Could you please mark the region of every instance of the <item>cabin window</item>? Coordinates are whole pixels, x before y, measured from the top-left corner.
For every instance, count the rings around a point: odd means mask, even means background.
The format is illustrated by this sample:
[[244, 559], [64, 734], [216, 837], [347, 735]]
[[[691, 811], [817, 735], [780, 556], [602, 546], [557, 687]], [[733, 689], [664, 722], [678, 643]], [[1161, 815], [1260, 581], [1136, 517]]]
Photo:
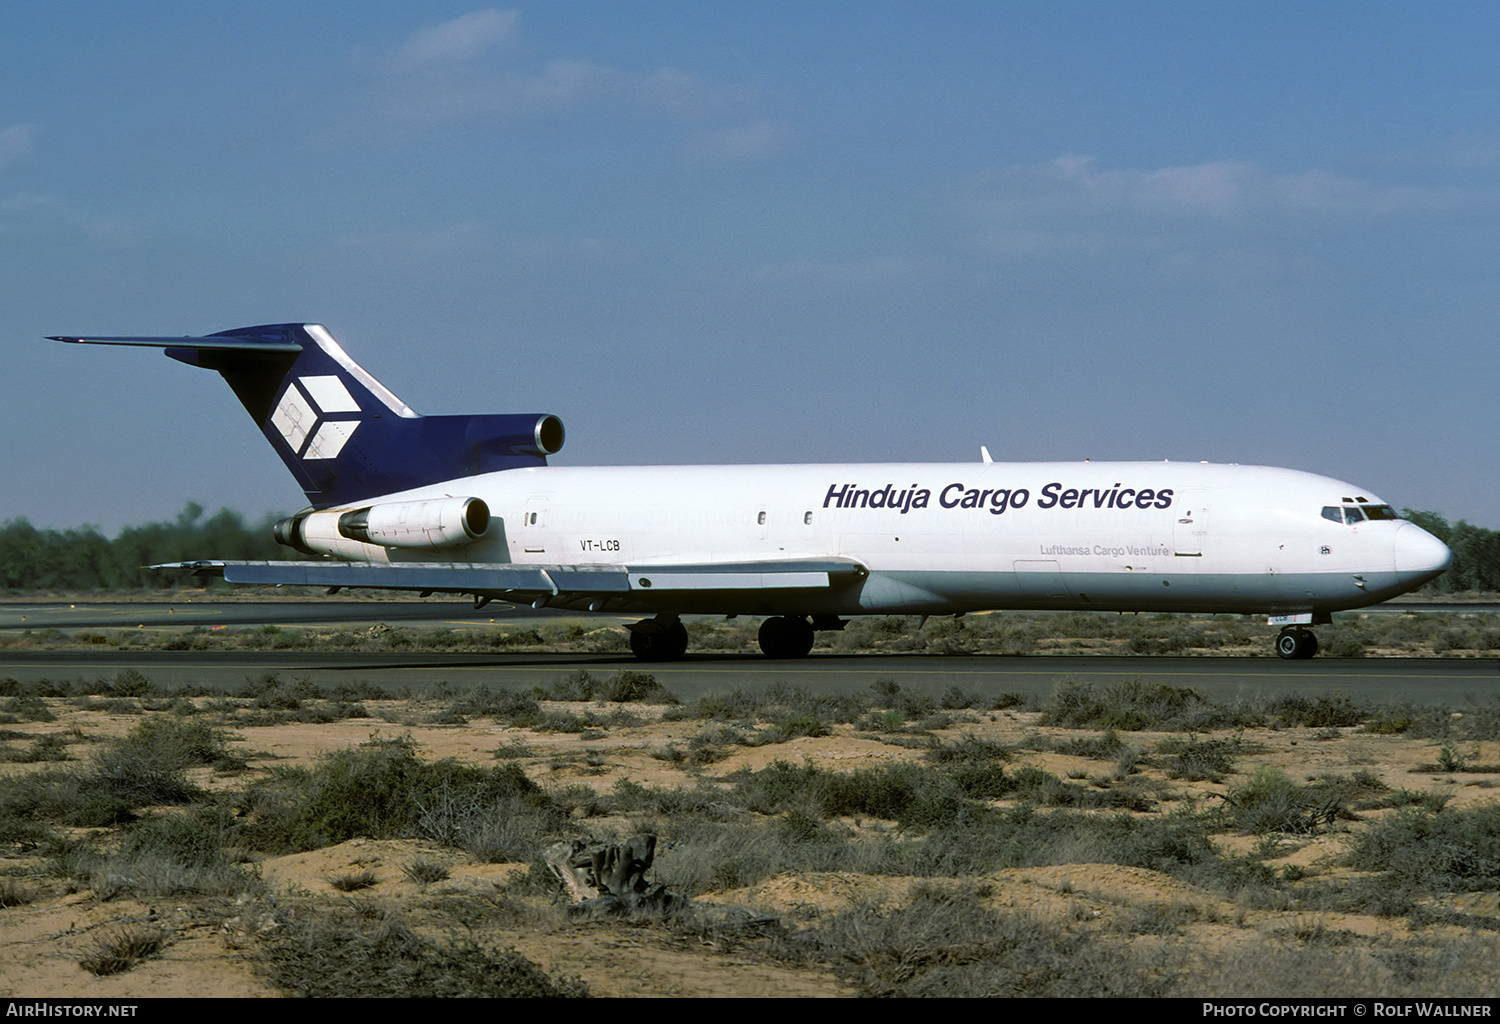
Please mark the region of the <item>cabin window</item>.
[[804, 515], [804, 525], [812, 525], [813, 515], [812, 511], [806, 511]]
[[759, 511], [757, 518], [758, 525], [765, 525], [767, 518], [767, 513], [764, 511]]

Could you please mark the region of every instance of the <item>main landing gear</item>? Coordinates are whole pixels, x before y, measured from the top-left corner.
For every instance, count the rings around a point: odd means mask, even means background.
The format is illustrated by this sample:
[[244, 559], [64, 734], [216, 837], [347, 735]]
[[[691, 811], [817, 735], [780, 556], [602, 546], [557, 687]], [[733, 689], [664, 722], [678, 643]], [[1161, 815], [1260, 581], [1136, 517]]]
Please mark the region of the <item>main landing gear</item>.
[[[806, 657], [812, 649], [816, 630], [841, 630], [846, 623], [834, 616], [814, 616], [811, 622], [806, 616], [787, 615], [767, 618], [760, 627], [758, 638], [761, 649], [768, 658], [789, 659]], [[676, 615], [660, 615], [628, 626], [630, 648], [637, 659], [644, 662], [663, 662], [679, 660], [685, 654], [688, 644], [688, 633]]]
[[679, 660], [685, 654], [688, 644], [687, 629], [675, 615], [669, 618], [660, 616], [634, 624], [630, 628], [629, 642], [632, 652], [638, 660], [648, 662], [662, 662]]
[[1278, 636], [1275, 645], [1277, 654], [1284, 659], [1308, 659], [1314, 656], [1318, 647], [1316, 635], [1309, 629], [1302, 627], [1284, 627]]
[[806, 657], [811, 651], [814, 641], [814, 626], [803, 616], [777, 616], [765, 619], [759, 631], [758, 639], [761, 649], [767, 657], [780, 659]]

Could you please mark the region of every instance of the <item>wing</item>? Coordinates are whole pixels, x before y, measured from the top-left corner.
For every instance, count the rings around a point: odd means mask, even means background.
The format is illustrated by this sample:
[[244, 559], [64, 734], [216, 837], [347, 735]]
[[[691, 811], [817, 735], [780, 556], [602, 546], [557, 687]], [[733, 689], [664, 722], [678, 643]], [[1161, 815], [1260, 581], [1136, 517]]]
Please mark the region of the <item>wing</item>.
[[835, 559], [638, 566], [620, 565], [517, 565], [510, 563], [406, 563], [382, 564], [327, 561], [202, 561], [161, 564], [150, 568], [182, 568], [200, 575], [222, 576], [229, 583], [410, 590], [426, 593], [457, 593], [562, 606], [602, 608], [606, 602], [615, 607], [650, 607], [657, 596], [673, 602], [684, 597], [782, 590], [825, 590], [854, 583], [869, 575], [866, 567], [856, 561]]

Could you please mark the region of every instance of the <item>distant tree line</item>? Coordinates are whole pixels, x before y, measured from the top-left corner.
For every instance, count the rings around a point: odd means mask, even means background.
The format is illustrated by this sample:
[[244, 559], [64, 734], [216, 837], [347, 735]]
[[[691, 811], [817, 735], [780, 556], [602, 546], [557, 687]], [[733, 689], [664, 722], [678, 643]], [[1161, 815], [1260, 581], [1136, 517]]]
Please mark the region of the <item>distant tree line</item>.
[[248, 527], [240, 514], [225, 508], [205, 519], [203, 506], [190, 502], [173, 522], [161, 522], [125, 528], [112, 541], [90, 526], [66, 530], [39, 530], [22, 518], [0, 525], [0, 592], [48, 590], [80, 591], [152, 589], [190, 583], [194, 579], [183, 571], [147, 570], [146, 565], [200, 559], [285, 559], [296, 555], [273, 541], [272, 530], [276, 515]]
[[[273, 540], [274, 514], [249, 527], [240, 514], [226, 508], [205, 519], [203, 506], [190, 502], [173, 522], [161, 522], [123, 529], [112, 541], [90, 526], [67, 530], [39, 530], [22, 518], [0, 526], [0, 591], [68, 590], [73, 591], [153, 589], [188, 583], [192, 578], [179, 571], [147, 570], [143, 566], [194, 559], [282, 559], [299, 557]], [[1402, 514], [1445, 542], [1454, 551], [1454, 565], [1442, 576], [1422, 589], [1424, 593], [1500, 592], [1500, 533], [1460, 521], [1449, 523], [1440, 513], [1407, 509]]]

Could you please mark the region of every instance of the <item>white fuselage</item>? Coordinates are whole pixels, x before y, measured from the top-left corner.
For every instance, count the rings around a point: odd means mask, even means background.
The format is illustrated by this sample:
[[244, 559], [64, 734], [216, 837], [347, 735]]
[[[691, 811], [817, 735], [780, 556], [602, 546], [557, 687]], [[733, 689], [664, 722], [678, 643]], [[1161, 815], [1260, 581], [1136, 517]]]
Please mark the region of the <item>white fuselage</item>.
[[869, 570], [857, 585], [803, 594], [633, 594], [610, 605], [618, 610], [766, 614], [952, 613], [1002, 608], [1321, 613], [1367, 605], [1406, 592], [1440, 573], [1452, 559], [1446, 547], [1414, 524], [1392, 518], [1333, 521], [1328, 510], [1384, 505], [1377, 497], [1329, 477], [1270, 467], [1164, 462], [1098, 462], [523, 468], [459, 479], [342, 506], [342, 510], [446, 496], [481, 498], [494, 515], [488, 533], [471, 543], [425, 554], [345, 540], [335, 553], [351, 560], [598, 566], [704, 565], [806, 559], [849, 559]]

